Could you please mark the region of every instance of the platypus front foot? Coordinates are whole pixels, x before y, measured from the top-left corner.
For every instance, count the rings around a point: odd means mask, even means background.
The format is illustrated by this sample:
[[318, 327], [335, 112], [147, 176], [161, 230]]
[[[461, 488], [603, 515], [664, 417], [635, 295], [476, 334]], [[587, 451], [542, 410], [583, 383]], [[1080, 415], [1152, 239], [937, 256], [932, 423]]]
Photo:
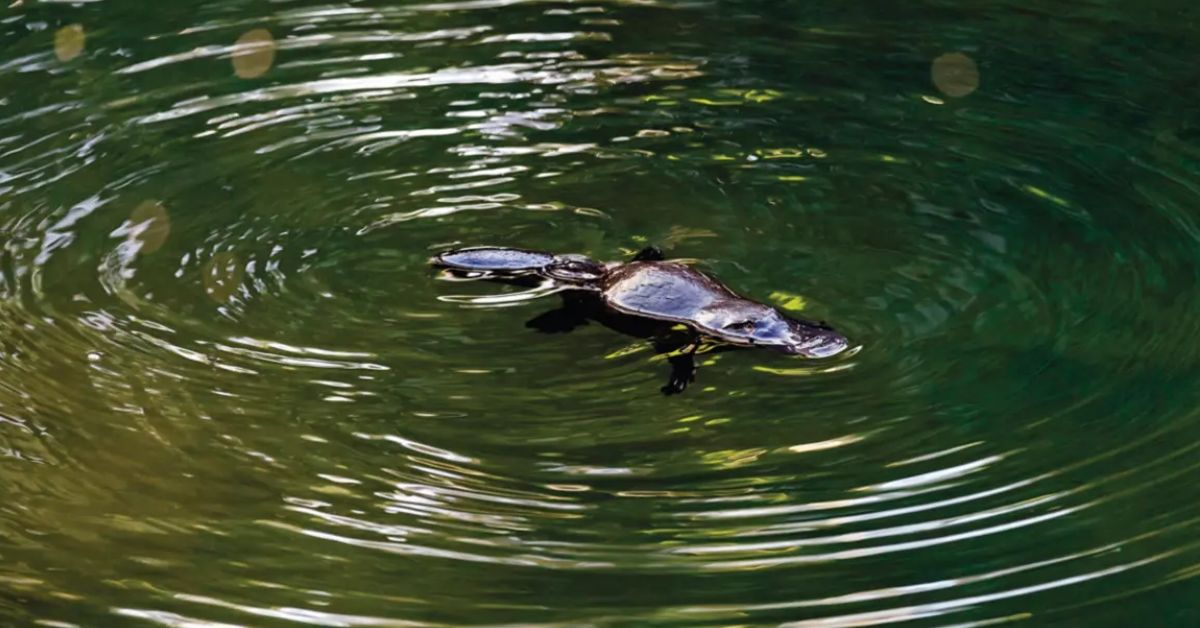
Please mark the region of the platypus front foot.
[[687, 353], [670, 357], [669, 361], [672, 368], [668, 383], [661, 388], [661, 392], [668, 396], [681, 393], [696, 379], [696, 368], [693, 353]]

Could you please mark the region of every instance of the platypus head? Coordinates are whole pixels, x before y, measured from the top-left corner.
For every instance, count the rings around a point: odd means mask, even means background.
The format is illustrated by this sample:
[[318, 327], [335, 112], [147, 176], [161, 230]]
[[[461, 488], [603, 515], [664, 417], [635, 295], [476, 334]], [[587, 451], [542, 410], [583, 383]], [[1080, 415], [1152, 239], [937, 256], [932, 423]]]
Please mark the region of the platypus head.
[[585, 256], [572, 254], [556, 255], [553, 261], [546, 265], [540, 272], [546, 276], [557, 281], [573, 285], [586, 286], [594, 284], [603, 278], [607, 270], [606, 266]]
[[721, 336], [732, 343], [773, 348], [792, 355], [800, 355], [811, 358], [823, 358], [837, 355], [848, 348], [848, 340], [826, 324], [789, 318], [773, 308], [764, 307], [752, 316], [739, 320], [734, 320], [723, 325]]
[[785, 352], [794, 355], [801, 355], [812, 358], [825, 358], [840, 354], [850, 346], [847, 339], [828, 325], [791, 319], [786, 319], [788, 327], [787, 336], [788, 342], [782, 347]]

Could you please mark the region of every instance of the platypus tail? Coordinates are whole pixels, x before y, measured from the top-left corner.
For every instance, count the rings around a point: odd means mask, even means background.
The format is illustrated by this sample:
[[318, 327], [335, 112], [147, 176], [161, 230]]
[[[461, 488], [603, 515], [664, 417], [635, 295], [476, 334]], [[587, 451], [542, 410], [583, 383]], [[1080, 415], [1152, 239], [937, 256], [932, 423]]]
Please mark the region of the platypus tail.
[[430, 259], [432, 265], [453, 270], [468, 272], [512, 273], [517, 274], [537, 271], [546, 267], [557, 258], [554, 254], [543, 252], [501, 247], [469, 247], [441, 252]]

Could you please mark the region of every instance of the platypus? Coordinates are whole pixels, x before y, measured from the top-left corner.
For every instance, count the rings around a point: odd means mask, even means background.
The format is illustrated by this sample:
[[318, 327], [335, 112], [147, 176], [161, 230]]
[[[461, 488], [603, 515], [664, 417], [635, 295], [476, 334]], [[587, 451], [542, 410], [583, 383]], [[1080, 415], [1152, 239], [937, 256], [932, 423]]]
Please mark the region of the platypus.
[[552, 253], [503, 247], [473, 247], [444, 251], [430, 259], [432, 265], [474, 278], [510, 280], [533, 276], [552, 282], [566, 296], [566, 308], [530, 320], [529, 325], [547, 331], [564, 331], [579, 323], [581, 318], [592, 318], [625, 332], [639, 323], [651, 323], [649, 332], [629, 332], [663, 339], [663, 329], [682, 324], [689, 333], [680, 353], [671, 359], [673, 376], [662, 390], [666, 395], [681, 392], [695, 379], [694, 355], [703, 343], [740, 347], [762, 347], [811, 358], [825, 358], [839, 354], [849, 346], [846, 338], [825, 323], [791, 318], [775, 308], [737, 295], [716, 279], [683, 263], [667, 260], [658, 247], [646, 247], [628, 262], [599, 262], [582, 255]]

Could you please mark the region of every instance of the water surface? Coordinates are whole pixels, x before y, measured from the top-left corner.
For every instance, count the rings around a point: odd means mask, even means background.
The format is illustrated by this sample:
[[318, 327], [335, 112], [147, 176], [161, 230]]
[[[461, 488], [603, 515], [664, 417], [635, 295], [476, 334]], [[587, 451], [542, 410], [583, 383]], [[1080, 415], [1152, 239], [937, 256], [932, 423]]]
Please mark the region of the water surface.
[[[1200, 622], [1200, 364], [1197, 253], [1200, 156], [1194, 9], [1187, 3], [939, 1], [892, 4], [687, 0], [371, 2], [17, 2], [0, 12], [0, 615], [6, 625], [93, 626], [588, 624], [982, 625], [994, 622], [1190, 625]], [[705, 355], [696, 384], [680, 397], [659, 394], [669, 367], [646, 343], [591, 324], [570, 334], [539, 334], [523, 326], [557, 298], [473, 303], [511, 288], [439, 280], [424, 262], [444, 246], [504, 244], [620, 259], [651, 243], [717, 274], [739, 292], [836, 325], [857, 349], [822, 363], [747, 351]]]

